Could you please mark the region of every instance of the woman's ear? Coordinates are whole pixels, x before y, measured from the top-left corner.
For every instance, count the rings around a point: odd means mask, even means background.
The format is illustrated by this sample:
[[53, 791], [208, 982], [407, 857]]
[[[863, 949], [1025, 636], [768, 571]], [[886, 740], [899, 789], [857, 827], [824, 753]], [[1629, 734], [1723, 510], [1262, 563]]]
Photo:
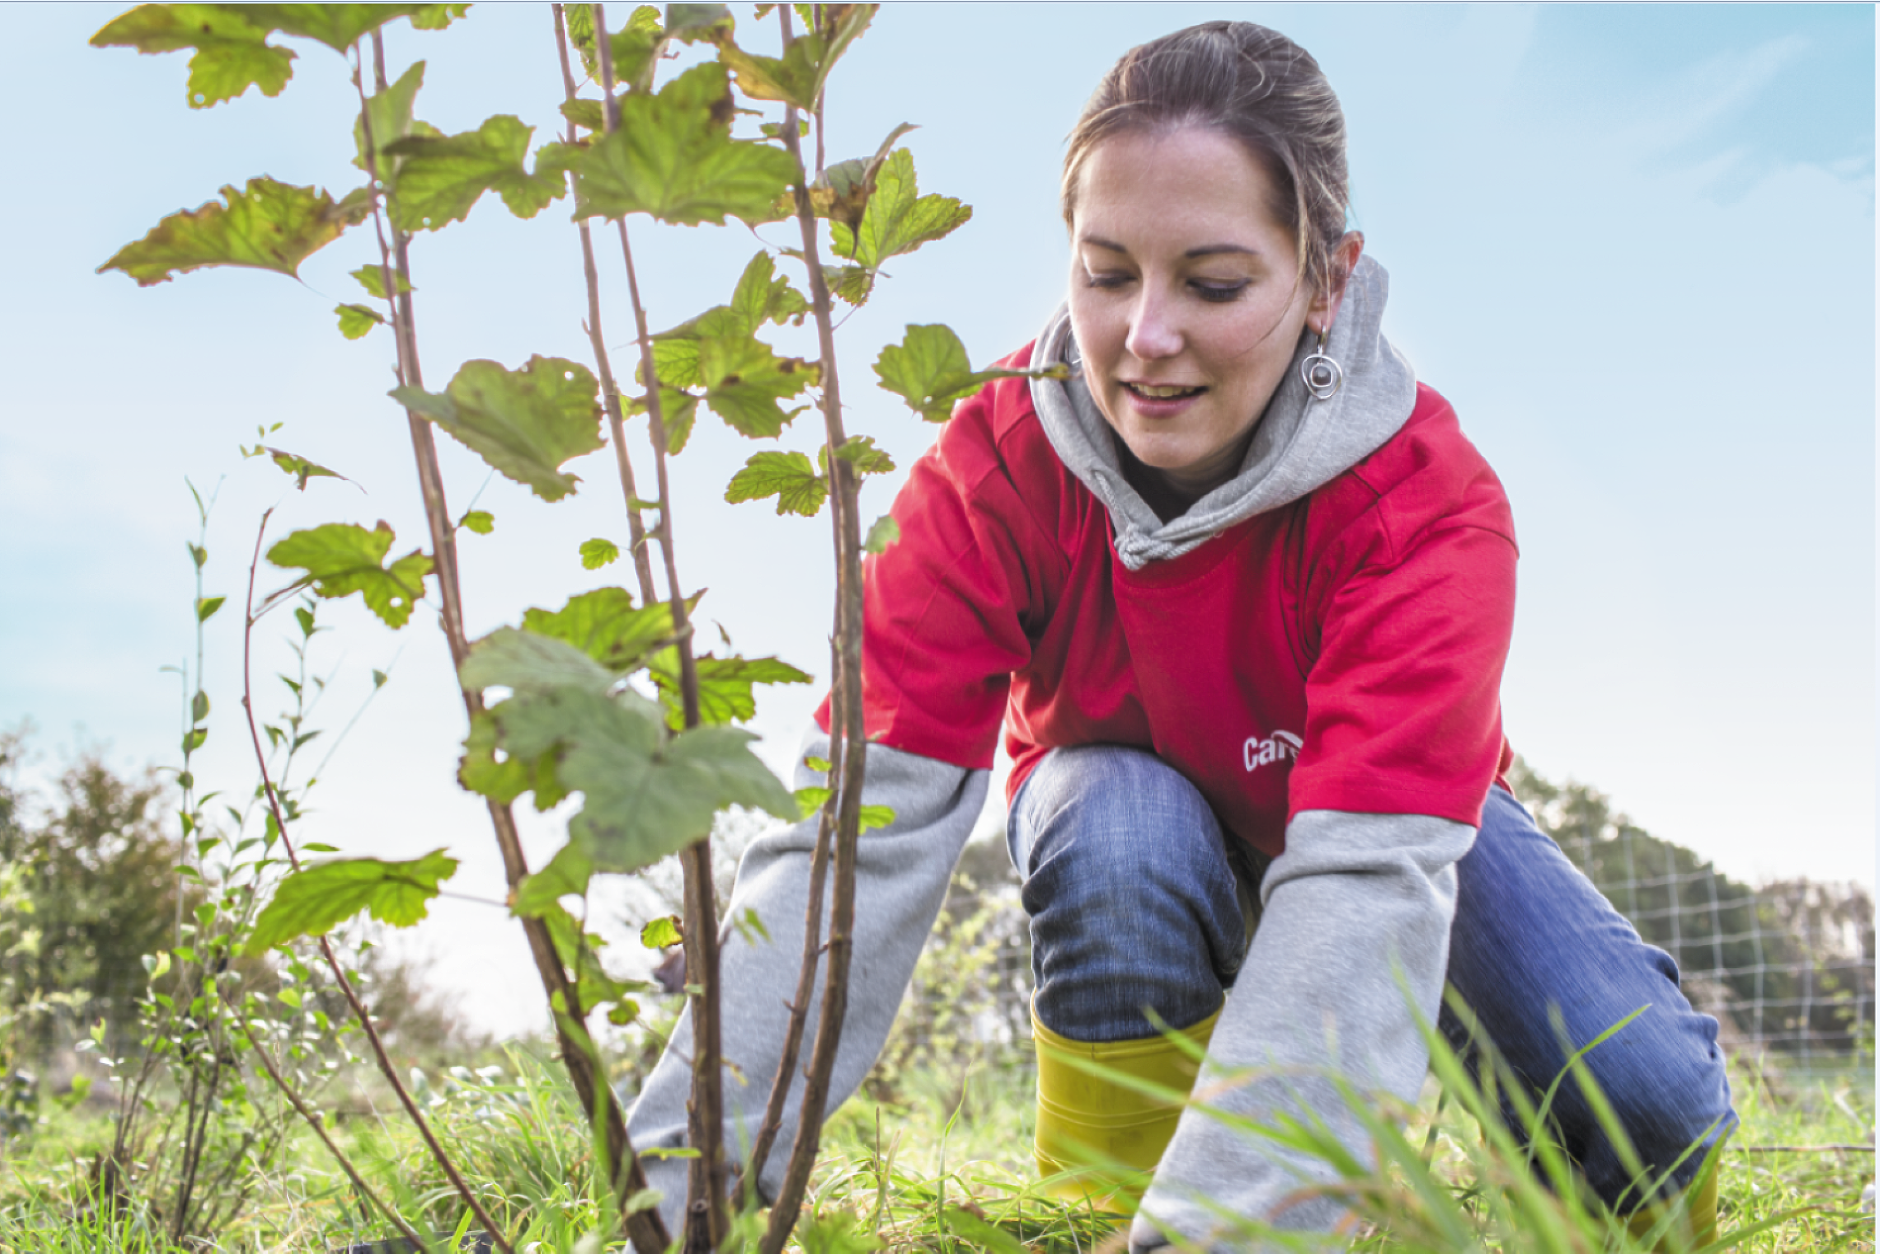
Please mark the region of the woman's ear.
[[1308, 325], [1312, 327], [1315, 334], [1327, 332], [1335, 321], [1345, 293], [1347, 283], [1363, 251], [1364, 238], [1361, 232], [1352, 231], [1346, 233], [1332, 250], [1331, 263], [1330, 286], [1316, 295], [1308, 311]]

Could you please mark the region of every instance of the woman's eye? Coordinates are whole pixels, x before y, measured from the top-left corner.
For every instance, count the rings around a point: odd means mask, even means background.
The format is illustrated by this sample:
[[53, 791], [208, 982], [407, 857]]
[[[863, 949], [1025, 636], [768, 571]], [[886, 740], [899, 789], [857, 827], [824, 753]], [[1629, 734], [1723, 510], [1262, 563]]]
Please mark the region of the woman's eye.
[[1103, 289], [1119, 287], [1130, 281], [1131, 276], [1123, 273], [1111, 272], [1095, 272], [1085, 271], [1086, 287]]
[[1224, 283], [1196, 282], [1192, 284], [1193, 289], [1203, 300], [1219, 303], [1234, 301], [1249, 285], [1249, 281], [1244, 280], [1236, 282]]

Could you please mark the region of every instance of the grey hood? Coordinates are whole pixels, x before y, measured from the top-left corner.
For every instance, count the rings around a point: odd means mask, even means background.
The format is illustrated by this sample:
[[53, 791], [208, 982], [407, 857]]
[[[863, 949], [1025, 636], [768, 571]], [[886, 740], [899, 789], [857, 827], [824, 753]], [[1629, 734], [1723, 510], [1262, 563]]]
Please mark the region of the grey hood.
[[[1316, 337], [1306, 332], [1257, 429], [1238, 476], [1199, 499], [1184, 515], [1164, 523], [1125, 479], [1109, 428], [1078, 371], [1069, 380], [1032, 379], [1031, 395], [1045, 433], [1064, 465], [1108, 508], [1116, 552], [1128, 570], [1184, 554], [1229, 527], [1259, 513], [1288, 504], [1336, 477], [1380, 447], [1403, 426], [1415, 404], [1415, 374], [1409, 363], [1381, 334], [1381, 320], [1388, 293], [1388, 273], [1370, 257], [1362, 256], [1353, 271], [1325, 351], [1342, 367], [1344, 378], [1338, 392], [1325, 401], [1312, 399], [1299, 375], [1299, 363], [1316, 348]], [[1080, 365], [1067, 307], [1061, 305], [1037, 340], [1030, 364], [1034, 370], [1057, 364]]]

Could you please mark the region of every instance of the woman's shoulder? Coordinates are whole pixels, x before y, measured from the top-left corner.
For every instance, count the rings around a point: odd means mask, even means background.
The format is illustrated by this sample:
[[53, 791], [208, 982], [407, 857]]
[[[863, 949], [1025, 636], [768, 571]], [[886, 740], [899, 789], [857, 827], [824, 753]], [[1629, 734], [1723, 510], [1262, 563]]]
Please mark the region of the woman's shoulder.
[[[1070, 476], [1051, 447], [1037, 416], [1027, 377], [1007, 376], [991, 380], [974, 393], [958, 402], [929, 454], [948, 468], [948, 478], [964, 491], [973, 492], [993, 475], [1011, 484], [1024, 496], [1057, 487]], [[992, 365], [997, 370], [1023, 370], [1028, 368], [1034, 346], [1028, 344]]]
[[1404, 425], [1384, 444], [1314, 494], [1314, 512], [1323, 527], [1335, 532], [1366, 518], [1399, 544], [1439, 527], [1460, 526], [1482, 527], [1514, 540], [1512, 516], [1504, 488], [1487, 461], [1464, 433], [1458, 415], [1449, 401], [1428, 384], [1418, 383], [1415, 405]]

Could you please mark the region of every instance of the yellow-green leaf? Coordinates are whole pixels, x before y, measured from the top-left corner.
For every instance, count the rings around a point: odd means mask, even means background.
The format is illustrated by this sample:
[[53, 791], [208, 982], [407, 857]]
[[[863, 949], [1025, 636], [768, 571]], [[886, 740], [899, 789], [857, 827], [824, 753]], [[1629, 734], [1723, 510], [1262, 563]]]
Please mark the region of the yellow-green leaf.
[[602, 568], [618, 559], [620, 552], [618, 545], [611, 541], [603, 538], [595, 538], [582, 542], [579, 550], [583, 569], [594, 570]]
[[779, 516], [789, 513], [812, 517], [819, 512], [828, 494], [828, 484], [806, 456], [799, 452], [778, 452], [767, 451], [753, 455], [731, 481], [724, 498], [729, 504], [776, 496], [776, 512]]
[[340, 304], [334, 311], [338, 318], [338, 326], [343, 336], [349, 340], [360, 339], [375, 327], [382, 324], [385, 319], [376, 311], [361, 304]]
[[281, 881], [267, 907], [258, 916], [243, 952], [257, 957], [276, 946], [304, 936], [322, 935], [363, 911], [392, 926], [408, 927], [423, 919], [443, 880], [450, 878], [460, 864], [440, 849], [413, 860], [391, 861], [369, 858], [332, 860], [291, 872]]
[[513, 372], [490, 360], [466, 362], [440, 395], [413, 388], [396, 388], [389, 394], [411, 410], [429, 418], [479, 454], [490, 466], [551, 502], [571, 492], [580, 479], [559, 469], [565, 462], [603, 447], [598, 383], [584, 365], [569, 360], [536, 356]]
[[964, 345], [950, 328], [940, 324], [907, 326], [903, 344], [883, 347], [874, 367], [883, 388], [902, 397], [907, 405], [927, 421], [940, 422], [949, 419], [954, 404], [996, 378], [1028, 376], [1028, 371], [1009, 369], [972, 370]]
[[289, 185], [261, 176], [250, 180], [243, 191], [230, 186], [222, 188], [223, 203], [212, 202], [167, 216], [141, 240], [122, 248], [97, 271], [122, 270], [144, 287], [167, 281], [175, 274], [206, 266], [229, 265], [259, 268], [297, 277], [298, 264], [370, 213], [369, 199], [358, 192], [336, 202], [322, 189]]
[[532, 607], [523, 614], [523, 625], [527, 631], [559, 640], [578, 648], [613, 673], [624, 674], [636, 668], [650, 651], [669, 641], [674, 629], [670, 606], [662, 602], [636, 609], [631, 596], [623, 589], [609, 586], [573, 597], [557, 612]]
[[386, 566], [384, 560], [396, 536], [382, 520], [373, 531], [353, 524], [329, 524], [291, 534], [268, 550], [268, 560], [279, 567], [303, 569], [317, 596], [342, 597], [359, 591], [370, 610], [389, 626], [399, 628], [407, 622], [413, 606], [423, 595], [423, 578], [433, 570], [431, 558], [416, 550]]
[[531, 173], [525, 166], [532, 129], [510, 114], [488, 118], [477, 130], [446, 137], [412, 135], [385, 146], [384, 151], [399, 160], [391, 189], [390, 210], [394, 225], [406, 231], [439, 229], [450, 222], [463, 220], [485, 191], [496, 190], [514, 215], [528, 219], [566, 191], [559, 174]]
[[621, 100], [621, 127], [567, 160], [576, 173], [576, 216], [615, 218], [641, 212], [674, 224], [722, 223], [730, 216], [754, 225], [779, 218], [775, 206], [797, 171], [788, 153], [763, 142], [732, 139], [728, 130], [733, 108], [724, 66], [711, 63], [691, 68], [656, 93], [633, 93]]

